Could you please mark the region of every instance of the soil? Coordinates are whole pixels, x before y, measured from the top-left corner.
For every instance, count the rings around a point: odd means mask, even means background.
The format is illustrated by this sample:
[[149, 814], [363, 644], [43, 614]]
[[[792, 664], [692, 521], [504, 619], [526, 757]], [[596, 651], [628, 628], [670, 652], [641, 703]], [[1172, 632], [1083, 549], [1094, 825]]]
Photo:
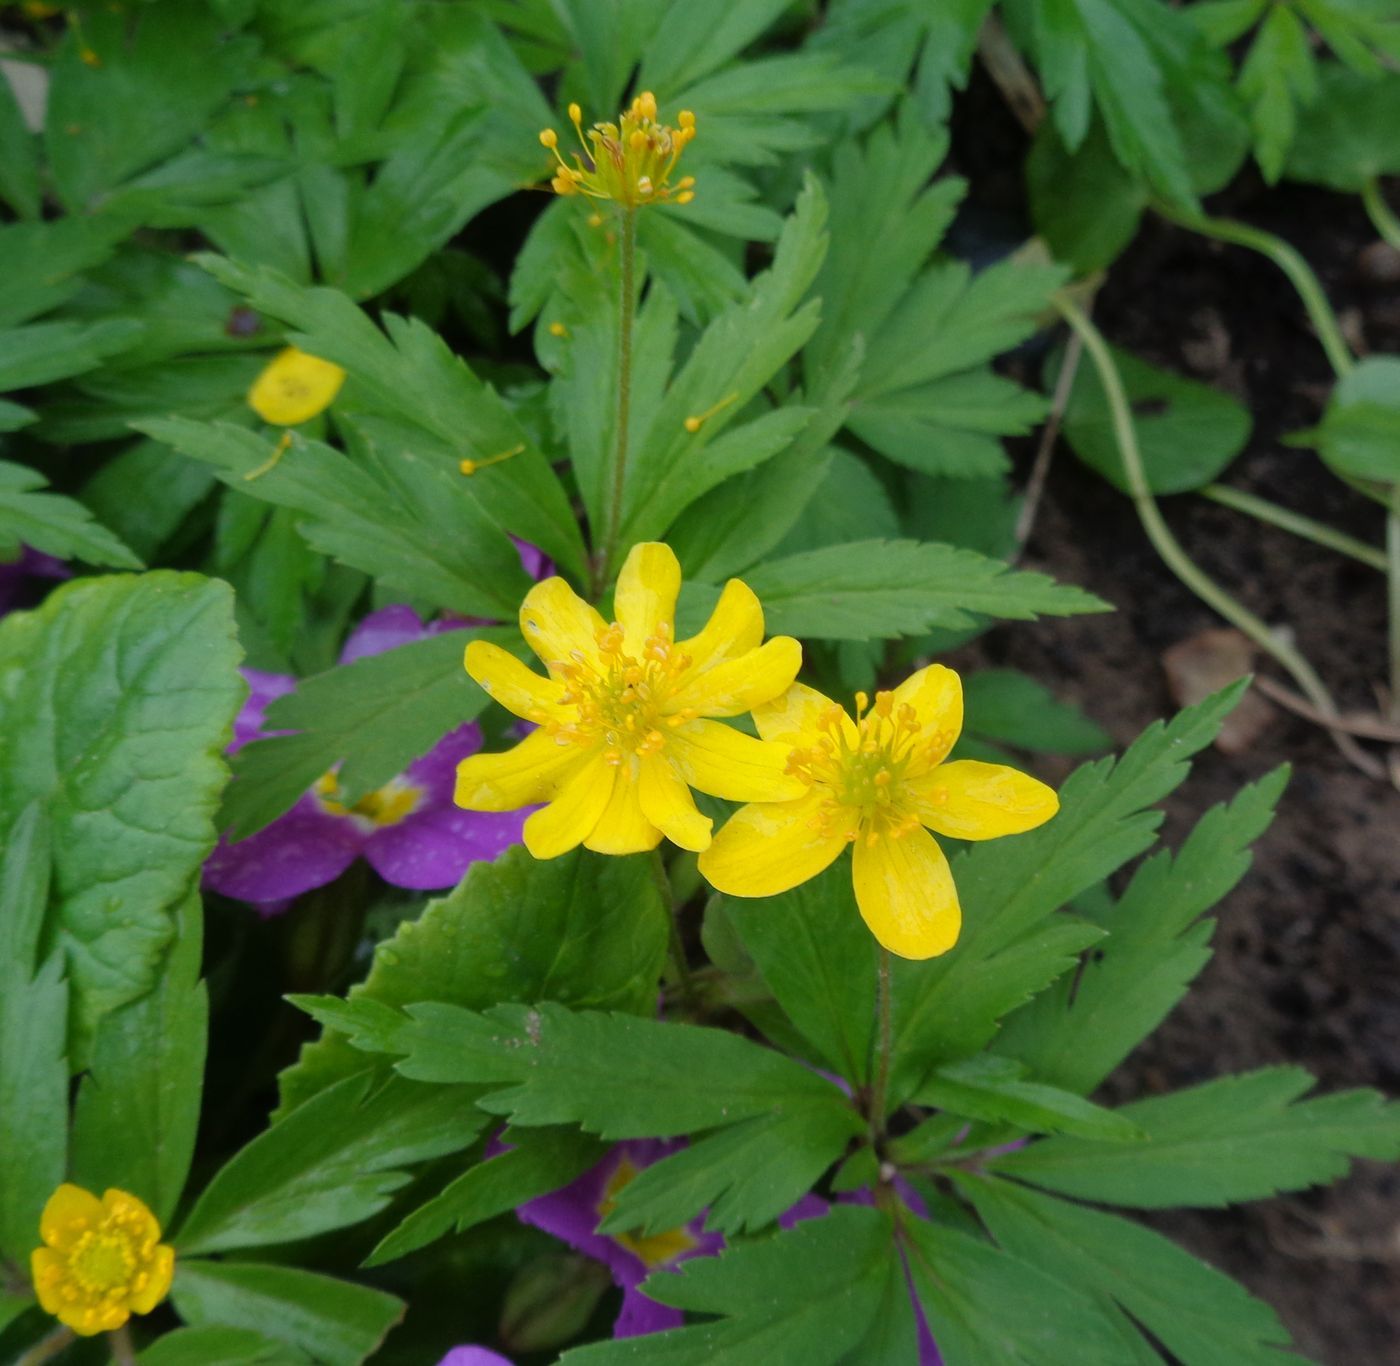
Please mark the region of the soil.
[[[1171, 1090], [1231, 1071], [1293, 1061], [1315, 1073], [1324, 1092], [1364, 1086], [1400, 1095], [1400, 792], [1351, 768], [1322, 731], [1275, 708], [1268, 728], [1243, 755], [1204, 754], [1187, 783], [1169, 801], [1165, 840], [1175, 844], [1203, 811], [1282, 762], [1295, 772], [1250, 874], [1222, 906], [1213, 959], [1179, 1009], [1108, 1085], [1116, 1099]], [[1280, 436], [1315, 424], [1333, 378], [1290, 286], [1264, 258], [1149, 220], [1128, 253], [1115, 265], [1095, 304], [1095, 318], [1112, 341], [1154, 362], [1235, 393], [1254, 414], [1254, 436], [1224, 480], [1382, 544], [1381, 512], [1332, 478], [1311, 451], [1281, 446]], [[982, 662], [1020, 668], [1081, 705], [1123, 744], [1174, 707], [1161, 664], [1163, 650], [1220, 622], [1158, 560], [1123, 498], [1060, 447], [1023, 563], [1097, 592], [1118, 608], [1114, 614], [998, 629], [977, 645]], [[1393, 1167], [1361, 1162], [1340, 1185], [1222, 1211], [1176, 1212], [1149, 1221], [1274, 1305], [1304, 1353], [1327, 1366], [1383, 1366], [1396, 1360], [1400, 1336], [1400, 1177]], [[1386, 667], [1385, 594], [1381, 574], [1192, 495], [1162, 500], [1168, 522], [1195, 561], [1271, 625], [1288, 627], [1345, 708], [1374, 708]], [[1247, 179], [1212, 209], [1278, 232], [1316, 267], [1357, 348], [1400, 353], [1400, 286], [1376, 268], [1375, 234], [1356, 199], [1295, 186], [1268, 189]]]

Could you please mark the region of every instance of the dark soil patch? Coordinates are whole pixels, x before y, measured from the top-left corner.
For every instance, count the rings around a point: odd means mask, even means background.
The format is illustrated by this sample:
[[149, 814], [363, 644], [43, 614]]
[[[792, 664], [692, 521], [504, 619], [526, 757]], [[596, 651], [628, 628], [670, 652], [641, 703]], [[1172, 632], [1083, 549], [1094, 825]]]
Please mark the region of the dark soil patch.
[[[1280, 711], [1263, 737], [1242, 757], [1204, 754], [1187, 784], [1169, 802], [1165, 840], [1174, 844], [1204, 810], [1282, 762], [1295, 774], [1249, 876], [1224, 904], [1213, 960], [1177, 1012], [1109, 1084], [1118, 1099], [1187, 1086], [1225, 1072], [1293, 1061], [1313, 1071], [1326, 1091], [1366, 1085], [1400, 1094], [1400, 794], [1350, 767], [1320, 731]], [[1236, 393], [1255, 415], [1255, 436], [1225, 480], [1381, 543], [1381, 512], [1331, 478], [1311, 452], [1280, 446], [1279, 436], [1314, 424], [1330, 387], [1331, 373], [1289, 285], [1264, 258], [1150, 222], [1103, 288], [1094, 315], [1112, 340], [1162, 365]], [[1159, 659], [1164, 648], [1219, 622], [1158, 561], [1124, 500], [1060, 449], [1025, 562], [1101, 594], [1118, 608], [1116, 614], [996, 631], [975, 647], [982, 661], [1021, 668], [1081, 704], [1123, 743], [1173, 707]], [[1395, 1361], [1400, 1334], [1400, 1175], [1381, 1164], [1364, 1164], [1340, 1186], [1222, 1211], [1172, 1213], [1150, 1221], [1273, 1304], [1306, 1354], [1329, 1366], [1382, 1366]], [[1345, 707], [1372, 707], [1385, 670], [1385, 598], [1381, 575], [1189, 495], [1164, 501], [1168, 522], [1196, 561], [1270, 624], [1289, 627]], [[1285, 235], [1315, 264], [1356, 345], [1400, 353], [1400, 287], [1372, 281], [1360, 260], [1376, 237], [1355, 200], [1317, 191], [1244, 186], [1222, 210]]]

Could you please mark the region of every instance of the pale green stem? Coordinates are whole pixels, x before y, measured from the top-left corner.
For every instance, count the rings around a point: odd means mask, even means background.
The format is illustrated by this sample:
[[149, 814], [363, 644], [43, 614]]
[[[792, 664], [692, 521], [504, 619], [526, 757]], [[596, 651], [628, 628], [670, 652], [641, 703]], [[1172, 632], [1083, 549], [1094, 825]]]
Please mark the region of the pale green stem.
[[629, 438], [636, 243], [636, 207], [623, 206], [620, 244], [620, 274], [617, 394], [618, 398], [615, 442], [606, 519], [601, 554], [597, 562], [596, 592], [600, 593], [606, 586], [617, 558], [621, 528]]
[[1366, 180], [1361, 191], [1362, 202], [1375, 228], [1383, 240], [1396, 249], [1400, 249], [1400, 219], [1391, 209], [1385, 199], [1378, 178], [1372, 177]]
[[878, 1050], [870, 1104], [870, 1120], [872, 1135], [877, 1139], [883, 1136], [885, 1123], [892, 1049], [892, 968], [890, 951], [882, 945], [879, 950], [877, 984]]
[[37, 1366], [48, 1361], [74, 1341], [76, 1336], [72, 1330], [66, 1327], [59, 1327], [15, 1359], [14, 1366]]
[[1390, 701], [1388, 712], [1391, 721], [1400, 721], [1400, 482], [1392, 486], [1390, 506], [1387, 518], [1387, 574], [1389, 594]]
[[128, 1327], [124, 1325], [108, 1333], [108, 1340], [115, 1366], [136, 1366], [136, 1356]]
[[1337, 551], [1381, 572], [1387, 571], [1387, 557], [1380, 550], [1330, 526], [1247, 492], [1213, 482], [1198, 491], [1203, 497], [1321, 546]]
[[1353, 368], [1354, 360], [1342, 334], [1334, 312], [1316, 275], [1301, 255], [1287, 242], [1273, 234], [1237, 221], [1182, 214], [1166, 205], [1154, 202], [1154, 209], [1162, 216], [1187, 228], [1213, 238], [1250, 248], [1266, 256], [1287, 276], [1298, 294], [1331, 365], [1339, 378]]
[[[1051, 300], [1074, 331], [1081, 336], [1100, 377], [1110, 408], [1114, 431], [1136, 509], [1149, 540], [1172, 572], [1196, 595], [1284, 668], [1321, 715], [1335, 717], [1338, 710], [1323, 682], [1306, 659], [1292, 645], [1276, 637], [1267, 624], [1234, 599], [1190, 559], [1164, 521], [1146, 478], [1133, 423], [1131, 408], [1107, 343], [1087, 315], [1063, 293], [1056, 293]], [[1348, 742], [1346, 737], [1333, 733], [1334, 741], [1341, 747]]]

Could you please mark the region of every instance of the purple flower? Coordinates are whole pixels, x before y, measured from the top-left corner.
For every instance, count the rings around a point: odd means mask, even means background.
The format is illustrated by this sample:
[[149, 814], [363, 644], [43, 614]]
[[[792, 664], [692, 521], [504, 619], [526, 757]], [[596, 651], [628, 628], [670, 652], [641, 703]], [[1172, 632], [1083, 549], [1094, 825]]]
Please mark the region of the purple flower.
[[437, 1366], [514, 1366], [509, 1359], [493, 1351], [479, 1346], [472, 1345], [452, 1348]]
[[[499, 813], [468, 812], [453, 805], [452, 796], [457, 763], [480, 747], [481, 735], [476, 723], [467, 723], [446, 735], [426, 754], [382, 787], [349, 805], [341, 801], [335, 773], [328, 772], [285, 814], [249, 838], [233, 845], [223, 836], [203, 869], [205, 887], [254, 904], [266, 915], [282, 911], [291, 898], [335, 880], [361, 854], [387, 883], [416, 890], [439, 890], [456, 885], [472, 861], [492, 859], [519, 839], [527, 810]], [[347, 642], [340, 660], [344, 664], [458, 627], [453, 623], [423, 624], [411, 607], [389, 606], [364, 619]], [[293, 690], [297, 681], [289, 676], [244, 670], [251, 691], [235, 723], [230, 753], [264, 734], [264, 711], [271, 701]]]
[[71, 578], [71, 571], [63, 561], [23, 545], [17, 558], [0, 564], [0, 617], [15, 609], [33, 606], [41, 599], [46, 589], [39, 581]]

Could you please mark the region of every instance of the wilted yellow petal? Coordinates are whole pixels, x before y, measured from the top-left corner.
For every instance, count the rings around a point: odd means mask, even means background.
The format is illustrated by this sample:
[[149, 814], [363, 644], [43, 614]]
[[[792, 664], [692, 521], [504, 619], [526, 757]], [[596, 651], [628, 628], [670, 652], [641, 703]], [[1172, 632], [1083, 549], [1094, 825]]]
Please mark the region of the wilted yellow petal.
[[762, 741], [716, 721], [698, 719], [676, 729], [668, 738], [666, 754], [673, 758], [683, 778], [697, 790], [733, 801], [787, 801], [802, 797], [808, 788], [804, 782], [786, 772], [788, 746]]
[[832, 863], [846, 845], [850, 826], [841, 823], [843, 814], [838, 810], [833, 821], [825, 808], [828, 798], [816, 789], [796, 801], [754, 803], [744, 807], [722, 827], [699, 859], [699, 872], [720, 892], [749, 898], [779, 894], [814, 877]]
[[258, 375], [247, 395], [248, 403], [265, 422], [281, 426], [295, 426], [312, 418], [330, 406], [343, 384], [345, 372], [340, 366], [289, 346], [276, 355]]
[[663, 834], [645, 815], [641, 807], [638, 794], [639, 785], [637, 767], [640, 761], [634, 756], [628, 756], [620, 769], [608, 803], [592, 832], [584, 842], [586, 847], [598, 853], [621, 855], [650, 851], [658, 845]]
[[774, 637], [761, 647], [717, 665], [689, 679], [667, 702], [666, 710], [670, 714], [685, 710], [712, 717], [731, 717], [740, 715], [781, 696], [792, 684], [801, 666], [801, 645], [791, 637]]
[[948, 861], [936, 842], [925, 830], [917, 827], [898, 838], [883, 837], [872, 843], [860, 838], [854, 847], [853, 872], [856, 899], [861, 914], [877, 941], [892, 952], [907, 959], [924, 959], [944, 953], [957, 942], [961, 920], [959, 903]]
[[549, 859], [559, 856], [583, 843], [596, 826], [610, 800], [618, 774], [617, 767], [608, 764], [600, 751], [572, 773], [552, 802], [526, 819], [523, 829], [523, 840], [530, 853], [537, 859]]
[[906, 705], [912, 707], [920, 727], [915, 742], [916, 762], [911, 772], [918, 772], [942, 761], [961, 733], [963, 722], [963, 694], [961, 680], [956, 671], [934, 663], [918, 671], [893, 690], [893, 707], [896, 714]]
[[454, 795], [456, 805], [472, 810], [506, 811], [552, 798], [572, 768], [585, 761], [586, 753], [573, 746], [559, 744], [544, 731], [536, 731], [510, 750], [499, 753], [471, 755], [458, 765]]
[[674, 843], [685, 849], [700, 851], [708, 847], [711, 841], [712, 820], [699, 812], [690, 791], [670, 759], [665, 754], [649, 754], [641, 757], [639, 771], [639, 799], [643, 815]]
[[828, 715], [839, 714], [840, 727], [849, 744], [854, 746], [859, 738], [856, 727], [844, 710], [823, 694], [801, 683], [794, 683], [786, 692], [770, 702], [753, 707], [753, 717], [760, 735], [765, 740], [782, 742], [789, 745], [811, 745], [823, 734], [823, 721]]
[[466, 646], [464, 662], [467, 673], [497, 702], [516, 715], [537, 723], [566, 716], [566, 712], [557, 700], [564, 687], [558, 682], [536, 674], [512, 654], [490, 642], [475, 639]]
[[1055, 815], [1059, 807], [1058, 794], [1042, 782], [1011, 767], [969, 760], [944, 764], [909, 785], [919, 819], [936, 833], [967, 840], [980, 840], [1021, 833], [1041, 825]]
[[558, 677], [559, 668], [578, 661], [576, 651], [589, 666], [597, 669], [599, 657], [597, 641], [606, 624], [596, 609], [579, 597], [563, 578], [553, 577], [536, 584], [528, 593], [522, 603], [519, 618], [522, 635], [553, 676]]
[[762, 641], [764, 632], [764, 617], [759, 599], [748, 586], [738, 579], [730, 579], [726, 585], [707, 623], [697, 635], [680, 643], [681, 650], [692, 659], [692, 673], [700, 673], [758, 647]]
[[662, 542], [645, 542], [633, 546], [619, 572], [614, 597], [615, 616], [624, 633], [623, 648], [630, 655], [640, 658], [648, 640], [664, 624], [673, 639], [677, 596], [681, 585], [681, 568], [673, 551]]

